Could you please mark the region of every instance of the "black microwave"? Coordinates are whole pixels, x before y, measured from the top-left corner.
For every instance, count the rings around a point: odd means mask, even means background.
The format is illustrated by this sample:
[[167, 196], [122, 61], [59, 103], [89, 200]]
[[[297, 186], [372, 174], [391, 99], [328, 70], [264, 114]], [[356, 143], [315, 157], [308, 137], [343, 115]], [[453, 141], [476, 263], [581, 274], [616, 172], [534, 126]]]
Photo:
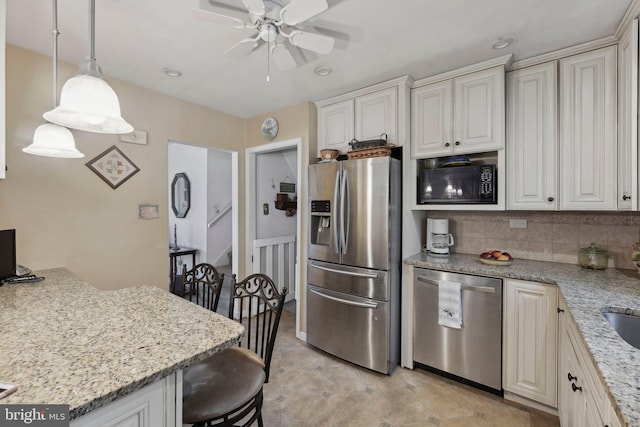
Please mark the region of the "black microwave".
[[497, 204], [497, 173], [495, 164], [479, 164], [464, 166], [454, 166], [421, 170], [418, 179], [417, 204]]

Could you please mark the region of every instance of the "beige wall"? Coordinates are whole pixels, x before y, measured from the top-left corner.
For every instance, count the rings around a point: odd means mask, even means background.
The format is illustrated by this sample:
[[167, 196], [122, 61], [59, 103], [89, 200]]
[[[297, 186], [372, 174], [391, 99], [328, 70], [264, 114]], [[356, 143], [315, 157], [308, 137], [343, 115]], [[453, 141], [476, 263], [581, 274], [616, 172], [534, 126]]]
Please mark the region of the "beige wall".
[[[301, 179], [300, 206], [303, 234], [300, 238], [302, 260], [306, 259], [306, 166], [316, 159], [317, 114], [314, 104], [306, 102], [245, 120], [240, 118], [202, 107], [107, 77], [120, 99], [123, 115], [136, 129], [148, 132], [148, 145], [123, 144], [117, 136], [73, 131], [78, 149], [85, 154], [85, 159], [55, 159], [24, 154], [21, 149], [30, 144], [36, 127], [43, 123], [42, 113], [52, 108], [51, 89], [51, 58], [8, 44], [6, 58], [7, 179], [0, 181], [0, 229], [17, 228], [19, 262], [36, 270], [65, 266], [96, 287], [102, 289], [114, 289], [144, 284], [168, 288], [168, 237], [167, 140], [239, 152], [239, 259], [245, 259], [245, 148], [266, 144], [260, 133], [261, 122], [270, 115], [279, 121], [279, 133], [274, 141], [302, 138], [303, 173]], [[86, 167], [85, 163], [112, 145], [116, 145], [140, 168], [140, 172], [114, 191]], [[137, 205], [144, 203], [159, 204], [161, 218], [154, 220], [137, 220]], [[76, 66], [60, 62], [58, 88], [76, 71]], [[306, 324], [304, 313], [305, 265], [301, 261], [302, 295], [302, 325]], [[241, 262], [238, 269], [239, 278], [245, 276], [245, 266]]]
[[[311, 163], [315, 163], [317, 156], [317, 111], [315, 105], [309, 101], [296, 105], [251, 118], [246, 120], [246, 147], [253, 147], [279, 141], [284, 141], [295, 138], [302, 138], [302, 145], [301, 154], [302, 158], [302, 174], [299, 178], [300, 191], [299, 191], [297, 215], [301, 215], [302, 234], [298, 242], [301, 248], [301, 260], [298, 261], [300, 269], [300, 295], [298, 296], [300, 309], [300, 321], [302, 331], [306, 331], [306, 250], [307, 244], [306, 239], [307, 221], [306, 223], [308, 202], [307, 195], [307, 166]], [[261, 134], [261, 125], [265, 118], [270, 116], [276, 118], [279, 124], [279, 131], [274, 141], [265, 142]]]
[[[35, 127], [45, 122], [40, 115], [52, 108], [51, 58], [7, 44], [6, 61], [7, 178], [0, 181], [0, 229], [17, 228], [18, 262], [35, 269], [65, 266], [96, 287], [110, 289], [146, 284], [168, 288], [168, 235], [167, 143], [169, 139], [199, 145], [239, 151], [239, 160], [243, 174], [244, 154], [244, 120], [236, 117], [188, 103], [111, 78], [106, 77], [119, 96], [124, 117], [137, 129], [148, 131], [148, 145], [122, 144], [117, 136], [73, 131], [78, 149], [86, 155], [85, 159], [54, 159], [24, 154], [21, 149], [31, 143]], [[114, 191], [86, 167], [85, 163], [112, 145], [116, 145], [142, 170]], [[153, 220], [137, 220], [137, 206], [142, 203], [159, 204], [161, 218]], [[59, 69], [59, 86], [77, 70], [75, 66], [61, 63]], [[240, 252], [244, 250], [244, 224], [240, 218]], [[242, 178], [240, 184], [240, 209], [243, 210], [244, 188]]]

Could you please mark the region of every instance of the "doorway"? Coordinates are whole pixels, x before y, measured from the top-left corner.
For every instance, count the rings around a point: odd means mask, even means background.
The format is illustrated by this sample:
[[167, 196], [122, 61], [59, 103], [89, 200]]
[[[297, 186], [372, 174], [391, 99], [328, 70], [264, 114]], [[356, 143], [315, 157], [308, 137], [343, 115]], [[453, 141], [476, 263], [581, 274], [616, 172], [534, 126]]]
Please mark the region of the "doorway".
[[301, 146], [302, 138], [296, 138], [254, 147], [246, 149], [246, 212], [247, 246], [245, 263], [247, 273], [261, 272], [269, 275], [282, 287], [287, 286], [289, 304], [294, 304], [296, 315], [296, 336], [300, 335], [300, 270], [301, 254], [300, 239], [302, 232], [300, 203], [302, 190], [300, 186], [302, 171]]
[[[222, 272], [237, 272], [238, 260], [238, 185], [238, 152], [210, 148], [169, 140], [168, 149], [168, 169], [169, 189], [171, 193], [171, 184], [177, 174], [185, 174], [189, 183], [189, 208], [184, 216], [177, 215], [172, 208], [172, 195], [169, 193], [168, 226], [170, 247], [195, 249], [195, 263], [205, 262], [213, 265]], [[184, 265], [189, 269], [194, 262], [192, 257], [178, 257], [175, 261], [178, 274]]]

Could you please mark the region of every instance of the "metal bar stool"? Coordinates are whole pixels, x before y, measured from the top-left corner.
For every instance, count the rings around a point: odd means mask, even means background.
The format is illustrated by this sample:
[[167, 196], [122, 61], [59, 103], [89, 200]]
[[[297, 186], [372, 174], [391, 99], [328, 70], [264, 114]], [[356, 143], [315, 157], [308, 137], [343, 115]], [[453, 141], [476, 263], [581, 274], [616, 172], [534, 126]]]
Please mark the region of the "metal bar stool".
[[263, 384], [268, 382], [270, 364], [285, 297], [287, 292], [286, 288], [279, 292], [274, 282], [265, 274], [254, 274], [237, 283], [233, 274], [229, 310], [229, 318], [237, 320], [245, 326], [245, 334], [238, 347], [232, 347], [216, 353], [203, 361], [185, 369], [183, 375], [183, 423], [190, 423], [197, 427], [220, 426], [248, 426], [257, 421], [259, 426], [263, 426], [261, 410], [263, 401]]

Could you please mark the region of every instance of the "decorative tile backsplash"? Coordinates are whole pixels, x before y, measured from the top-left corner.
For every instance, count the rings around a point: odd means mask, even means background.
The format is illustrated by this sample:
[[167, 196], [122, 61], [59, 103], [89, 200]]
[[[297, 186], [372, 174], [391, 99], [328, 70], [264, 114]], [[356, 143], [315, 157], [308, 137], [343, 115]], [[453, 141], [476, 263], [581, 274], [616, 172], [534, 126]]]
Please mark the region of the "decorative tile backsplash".
[[[425, 214], [430, 218], [446, 218], [450, 220], [450, 232], [454, 235], [455, 243], [451, 251], [460, 253], [479, 254], [488, 249], [496, 249], [507, 251], [515, 258], [577, 264], [579, 248], [585, 247], [592, 243], [609, 251], [609, 267], [625, 269], [636, 269], [631, 259], [631, 244], [640, 241], [640, 215], [636, 213], [560, 212], [510, 212], [430, 211]], [[510, 220], [526, 220], [527, 228], [510, 228]]]

